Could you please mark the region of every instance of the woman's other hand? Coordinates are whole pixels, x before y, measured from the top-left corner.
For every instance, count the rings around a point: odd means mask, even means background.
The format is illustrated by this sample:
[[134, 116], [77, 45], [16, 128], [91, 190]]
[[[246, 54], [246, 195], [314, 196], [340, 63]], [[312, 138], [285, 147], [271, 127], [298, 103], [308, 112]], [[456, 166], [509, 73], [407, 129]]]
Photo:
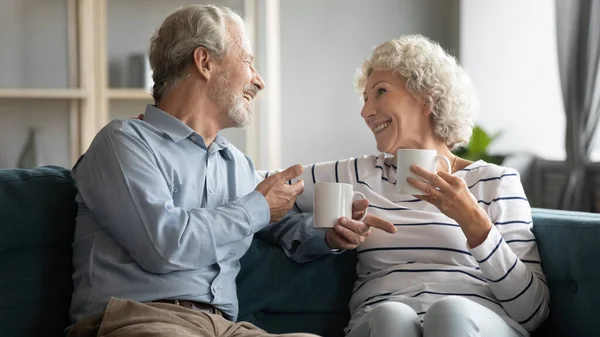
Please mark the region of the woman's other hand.
[[465, 181], [461, 178], [442, 171], [436, 173], [430, 172], [418, 166], [412, 166], [411, 171], [415, 174], [423, 178], [425, 182], [410, 177], [406, 178], [409, 184], [426, 193], [423, 195], [417, 195], [416, 197], [429, 203], [435, 206], [444, 214], [458, 223], [466, 236], [469, 247], [473, 248], [478, 246], [485, 241], [492, 226], [492, 224], [484, 210], [480, 208], [478, 202], [470, 192]]
[[392, 234], [396, 232], [396, 227], [390, 222], [372, 214], [368, 213], [366, 217], [362, 222], [357, 220], [361, 218], [368, 207], [368, 200], [362, 199], [353, 202], [353, 214], [352, 219], [340, 218], [334, 228], [328, 230], [325, 236], [325, 240], [330, 248], [346, 250], [354, 249], [362, 244], [371, 231], [371, 227], [377, 228]]

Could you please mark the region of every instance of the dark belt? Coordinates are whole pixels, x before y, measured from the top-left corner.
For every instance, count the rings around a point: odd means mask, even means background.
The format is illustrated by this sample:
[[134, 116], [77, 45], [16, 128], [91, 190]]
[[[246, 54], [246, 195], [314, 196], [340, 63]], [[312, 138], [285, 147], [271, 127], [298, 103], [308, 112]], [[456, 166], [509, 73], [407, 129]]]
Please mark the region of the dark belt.
[[211, 305], [205, 303], [187, 300], [172, 300], [166, 299], [168, 300], [157, 300], [152, 302], [167, 303], [172, 304], [190, 309], [199, 311], [216, 315], [223, 316], [222, 312], [218, 309]]

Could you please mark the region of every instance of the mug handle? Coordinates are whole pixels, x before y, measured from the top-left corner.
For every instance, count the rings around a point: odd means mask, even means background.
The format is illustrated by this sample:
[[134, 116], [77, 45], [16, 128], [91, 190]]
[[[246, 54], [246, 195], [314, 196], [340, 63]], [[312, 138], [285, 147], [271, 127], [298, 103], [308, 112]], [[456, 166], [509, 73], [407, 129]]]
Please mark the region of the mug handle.
[[447, 172], [450, 174], [452, 173], [451, 171], [452, 169], [451, 164], [449, 160], [449, 159], [444, 156], [438, 155], [436, 155], [433, 160], [437, 162], [437, 160], [441, 159], [446, 163], [448, 168]]
[[[363, 193], [355, 191], [353, 191], [353, 201], [355, 196], [356, 197], [358, 195], [363, 199], [367, 199], [365, 195]], [[361, 222], [365, 220], [367, 216], [368, 212], [368, 207], [364, 212], [362, 217], [358, 220], [357, 221]]]

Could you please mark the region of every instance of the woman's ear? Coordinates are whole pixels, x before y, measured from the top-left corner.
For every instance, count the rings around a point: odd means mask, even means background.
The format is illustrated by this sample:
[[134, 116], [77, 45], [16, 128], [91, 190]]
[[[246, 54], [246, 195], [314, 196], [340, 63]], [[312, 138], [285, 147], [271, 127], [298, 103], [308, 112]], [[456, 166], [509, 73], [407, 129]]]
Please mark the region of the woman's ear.
[[195, 49], [193, 54], [194, 60], [194, 66], [197, 70], [199, 74], [205, 78], [205, 80], [209, 80], [214, 67], [214, 60], [208, 51], [205, 47], [200, 46]]
[[431, 97], [429, 96], [425, 96], [423, 99], [422, 103], [423, 105], [422, 113], [425, 115], [429, 115], [432, 113], [433, 105], [433, 101]]

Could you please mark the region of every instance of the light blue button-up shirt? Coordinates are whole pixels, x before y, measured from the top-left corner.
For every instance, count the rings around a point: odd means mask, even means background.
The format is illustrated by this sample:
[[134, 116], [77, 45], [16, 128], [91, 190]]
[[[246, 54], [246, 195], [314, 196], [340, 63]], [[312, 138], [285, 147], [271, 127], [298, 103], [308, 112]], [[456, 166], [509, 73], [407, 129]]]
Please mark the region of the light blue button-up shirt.
[[265, 197], [255, 190], [258, 176], [250, 159], [219, 135], [207, 148], [202, 137], [176, 118], [152, 106], [148, 106], [143, 120], [114, 120], [100, 131], [83, 157], [72, 170], [79, 192], [75, 198], [79, 206], [73, 246], [74, 290], [71, 307], [72, 322], [101, 312], [112, 296], [144, 302], [163, 299], [193, 300], [210, 304], [222, 310], [229, 319], [236, 320], [238, 307], [235, 279], [240, 269], [239, 260], [248, 249], [254, 234], [262, 230], [261, 234], [282, 245], [289, 257], [302, 262], [329, 253], [321, 232], [312, 229], [312, 216], [308, 214], [289, 213], [279, 224], [269, 225], [270, 211]]

